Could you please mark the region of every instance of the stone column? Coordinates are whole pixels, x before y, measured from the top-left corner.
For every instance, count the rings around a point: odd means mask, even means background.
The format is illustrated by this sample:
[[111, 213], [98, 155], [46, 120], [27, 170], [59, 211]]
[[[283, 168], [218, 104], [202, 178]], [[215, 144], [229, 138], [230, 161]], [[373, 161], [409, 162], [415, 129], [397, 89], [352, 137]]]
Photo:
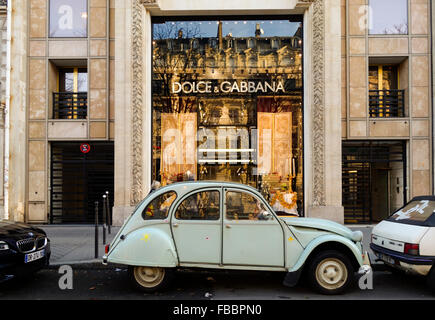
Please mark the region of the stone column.
[[299, 6], [306, 6], [305, 19], [304, 79], [305, 131], [305, 190], [306, 216], [322, 218], [344, 223], [344, 210], [342, 206], [341, 157], [341, 53], [341, 27], [340, 0], [299, 0]]
[[116, 0], [115, 7], [116, 16], [115, 49], [115, 106], [121, 106], [115, 109], [115, 202], [113, 212], [113, 224], [120, 225], [129, 216], [133, 209], [148, 193], [151, 182], [151, 164], [149, 150], [151, 150], [151, 123], [152, 119], [151, 106], [151, 62], [150, 58], [152, 41], [150, 13], [145, 8], [142, 0]]
[[12, 5], [11, 32], [11, 74], [9, 122], [10, 127], [9, 146], [9, 168], [8, 211], [10, 220], [19, 221], [25, 221], [26, 183], [26, 156], [27, 152], [26, 141], [26, 117], [27, 91], [28, 64], [27, 66], [27, 24], [28, 0], [15, 0], [8, 5]]

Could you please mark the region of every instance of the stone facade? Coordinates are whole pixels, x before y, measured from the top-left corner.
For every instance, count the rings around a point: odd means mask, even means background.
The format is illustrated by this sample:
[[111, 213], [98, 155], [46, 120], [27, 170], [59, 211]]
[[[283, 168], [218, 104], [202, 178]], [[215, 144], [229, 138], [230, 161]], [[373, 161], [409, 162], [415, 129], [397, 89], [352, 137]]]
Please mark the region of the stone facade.
[[0, 163], [0, 220], [4, 217], [4, 150], [4, 119], [6, 103], [7, 62], [7, 8], [6, 10], [7, 1], [3, 0], [5, 1], [0, 1], [0, 158], [1, 156]]
[[[50, 207], [50, 149], [53, 142], [62, 141], [114, 142], [114, 223], [120, 225], [138, 202], [148, 193], [151, 184], [152, 116], [152, 27], [151, 18], [155, 16], [258, 15], [296, 14], [304, 16], [304, 205], [306, 216], [327, 218], [341, 223], [345, 221], [342, 194], [342, 143], [348, 141], [404, 141], [406, 145], [406, 173], [401, 187], [409, 198], [416, 195], [433, 193], [433, 129], [431, 87], [434, 83], [431, 70], [431, 46], [434, 42], [431, 34], [429, 0], [408, 0], [410, 28], [408, 34], [390, 35], [370, 35], [366, 24], [368, 0], [319, 0], [219, 1], [207, 0], [195, 2], [164, 0], [96, 0], [88, 1], [88, 33], [86, 37], [68, 39], [51, 37], [46, 33], [49, 28], [49, 0], [16, 0], [14, 4], [12, 20], [12, 92], [10, 121], [9, 154], [11, 183], [8, 187], [8, 211], [10, 219], [38, 223], [48, 222]], [[52, 93], [56, 91], [59, 67], [86, 67], [88, 74], [88, 113], [85, 119], [55, 119], [52, 110]], [[397, 65], [400, 87], [405, 93], [405, 114], [400, 117], [371, 117], [369, 107], [369, 67], [381, 65]]]

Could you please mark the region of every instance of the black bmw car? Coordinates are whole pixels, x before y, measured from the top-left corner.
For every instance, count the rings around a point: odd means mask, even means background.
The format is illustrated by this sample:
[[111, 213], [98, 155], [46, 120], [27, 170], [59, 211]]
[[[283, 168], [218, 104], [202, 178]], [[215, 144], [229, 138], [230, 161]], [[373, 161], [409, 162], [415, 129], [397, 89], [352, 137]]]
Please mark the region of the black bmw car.
[[43, 230], [26, 224], [0, 220], [0, 283], [12, 278], [32, 273], [39, 270], [49, 263], [50, 256], [51, 252], [50, 247], [50, 241]]

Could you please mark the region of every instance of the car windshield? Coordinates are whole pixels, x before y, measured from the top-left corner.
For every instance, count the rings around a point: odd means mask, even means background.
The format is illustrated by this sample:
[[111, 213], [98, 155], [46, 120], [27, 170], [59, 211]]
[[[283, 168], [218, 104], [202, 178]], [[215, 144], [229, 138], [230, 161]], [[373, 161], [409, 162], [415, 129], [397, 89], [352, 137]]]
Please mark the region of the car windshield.
[[390, 221], [411, 224], [429, 226], [435, 226], [435, 216], [434, 212], [435, 208], [435, 201], [427, 200], [416, 200], [410, 202], [405, 206], [396, 212], [387, 219]]

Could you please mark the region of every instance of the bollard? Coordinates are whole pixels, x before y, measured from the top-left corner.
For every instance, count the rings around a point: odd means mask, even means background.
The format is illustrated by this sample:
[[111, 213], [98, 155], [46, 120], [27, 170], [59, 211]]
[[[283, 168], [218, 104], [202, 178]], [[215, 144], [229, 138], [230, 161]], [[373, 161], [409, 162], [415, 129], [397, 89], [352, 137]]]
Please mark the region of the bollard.
[[103, 245], [107, 244], [106, 243], [106, 224], [107, 220], [106, 211], [106, 195], [103, 195]]
[[106, 191], [107, 199], [106, 197], [107, 210], [108, 232], [110, 235], [111, 233], [111, 229], [112, 219], [110, 207], [109, 196], [109, 191]]
[[95, 257], [97, 260], [98, 256], [98, 201], [95, 201]]

